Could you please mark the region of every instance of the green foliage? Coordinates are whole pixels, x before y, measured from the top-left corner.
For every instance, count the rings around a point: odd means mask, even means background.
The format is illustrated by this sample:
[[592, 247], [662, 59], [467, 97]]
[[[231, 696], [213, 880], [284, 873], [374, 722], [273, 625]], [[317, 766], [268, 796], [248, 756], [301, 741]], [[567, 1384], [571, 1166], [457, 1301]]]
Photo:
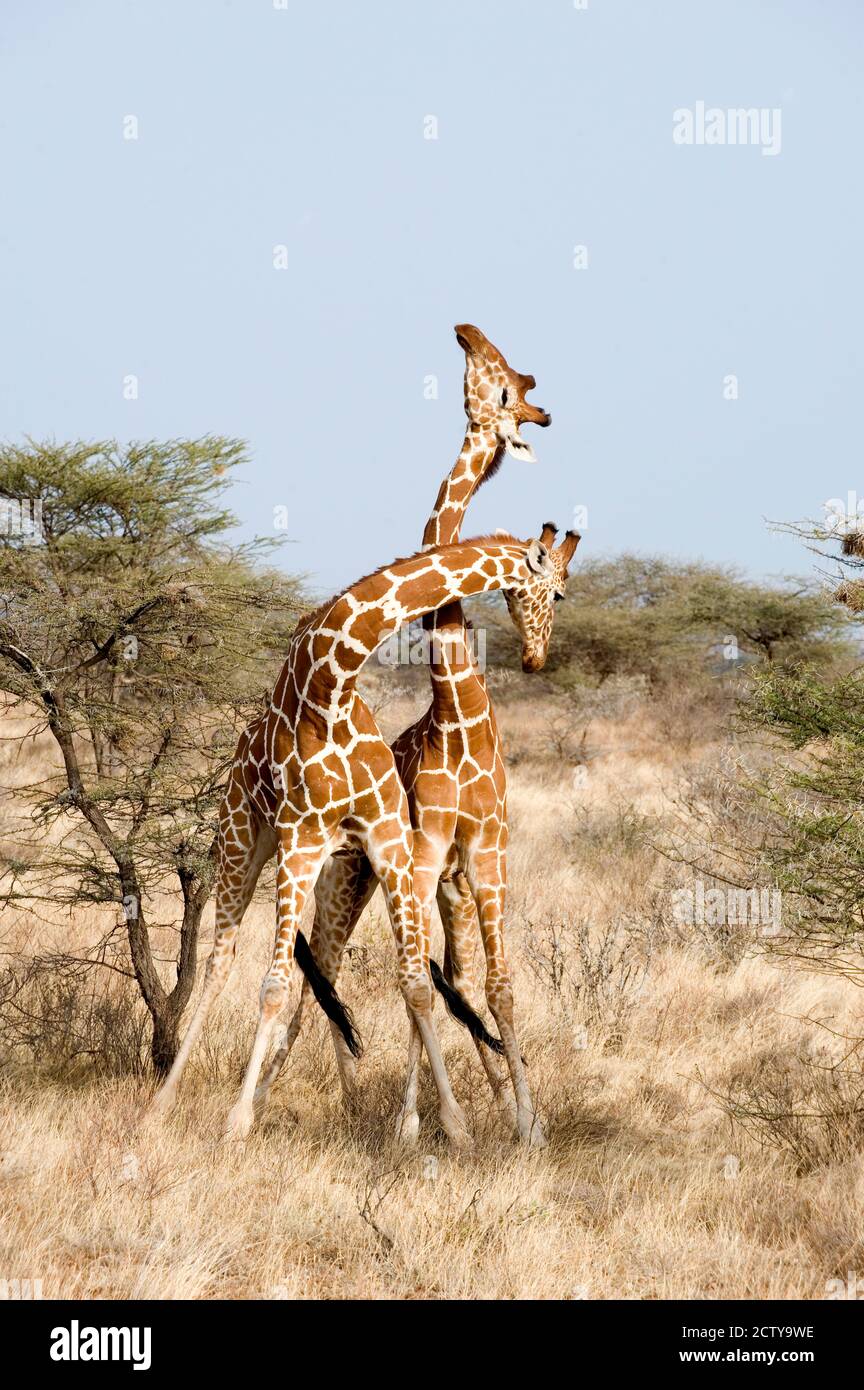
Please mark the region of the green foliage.
[[[864, 669], [834, 672], [801, 663], [790, 668], [759, 671], [743, 715], [746, 726], [771, 733], [785, 753], [750, 790], [763, 811], [766, 836], [763, 858], [779, 885], [801, 906], [778, 950], [864, 983]], [[798, 523], [779, 528], [801, 537], [821, 557], [834, 559], [838, 584], [834, 595], [854, 615], [864, 610], [864, 581], [858, 577], [864, 564], [864, 542], [860, 517], [831, 513], [824, 522]]]
[[[5, 897], [61, 905], [117, 903], [126, 919], [128, 958], [113, 939], [95, 944], [91, 957], [120, 969], [127, 958], [160, 1034], [153, 1051], [162, 1066], [193, 981], [198, 924], [213, 880], [215, 818], [237, 736], [268, 691], [305, 601], [297, 581], [264, 564], [273, 541], [229, 546], [228, 535], [236, 520], [220, 503], [232, 469], [245, 459], [239, 442], [209, 437], [196, 441], [0, 446], [0, 495], [41, 503], [41, 540], [7, 530], [0, 538], [0, 689], [30, 717], [30, 732], [50, 731], [64, 770], [22, 791], [36, 824], [52, 832], [41, 840], [37, 859], [24, 832], [21, 851], [6, 858]], [[167, 986], [155, 962], [149, 931], [157, 897], [178, 888], [182, 909], [178, 938], [176, 982]]]
[[833, 679], [811, 667], [788, 669], [766, 668], [757, 673], [751, 701], [743, 708], [743, 722], [752, 729], [770, 730], [787, 750], [750, 789], [763, 810], [766, 834], [761, 856], [775, 883], [800, 903], [800, 913], [792, 922], [786, 913], [787, 932], [777, 949], [860, 981], [864, 978], [864, 702], [864, 671], [859, 669]]

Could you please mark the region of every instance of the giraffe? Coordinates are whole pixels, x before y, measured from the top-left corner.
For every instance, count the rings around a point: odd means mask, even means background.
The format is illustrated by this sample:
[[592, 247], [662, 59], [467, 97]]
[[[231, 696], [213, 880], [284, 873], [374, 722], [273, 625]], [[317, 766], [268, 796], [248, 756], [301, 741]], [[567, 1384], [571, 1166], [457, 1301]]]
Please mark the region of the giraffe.
[[[396, 739], [392, 751], [408, 796], [414, 828], [415, 890], [427, 937], [436, 896], [445, 936], [444, 975], [433, 962], [433, 979], [460, 1020], [468, 1023], [492, 1092], [523, 1140], [537, 1147], [545, 1142], [534, 1108], [513, 1026], [512, 988], [504, 950], [503, 915], [506, 880], [506, 776], [497, 728], [485, 681], [473, 663], [461, 604], [454, 601], [423, 620], [432, 633], [430, 656], [432, 703], [425, 715]], [[498, 469], [504, 450], [533, 461], [533, 452], [519, 433], [523, 423], [550, 424], [549, 414], [524, 399], [536, 380], [513, 371], [497, 348], [473, 325], [459, 324], [454, 332], [466, 356], [464, 396], [468, 425], [460, 456], [441, 486], [423, 534], [423, 547], [457, 543], [463, 515], [476, 489]], [[316, 914], [310, 946], [323, 975], [335, 986], [346, 944], [378, 882], [361, 852], [347, 850], [329, 860], [316, 885]], [[416, 1105], [421, 1038], [411, 1013], [408, 1074], [397, 1134], [406, 1142], [413, 1142], [420, 1128]], [[486, 1032], [474, 1010], [461, 1008], [465, 996], [474, 996], [473, 957], [478, 918], [486, 957], [486, 999], [499, 1028], [501, 1043]], [[259, 1088], [255, 1103], [260, 1110], [298, 1035], [309, 986], [304, 984], [295, 1014]], [[349, 1106], [353, 1101], [354, 1056], [334, 1025], [333, 1034], [342, 1085]], [[569, 532], [559, 550], [561, 590], [579, 537]], [[548, 636], [542, 647], [523, 646], [523, 667], [531, 672], [543, 664]], [[514, 1091], [508, 1091], [490, 1049], [504, 1051]], [[555, 533], [552, 526], [543, 529], [543, 543], [550, 545]]]
[[253, 1123], [256, 1086], [278, 1019], [287, 1002], [299, 923], [306, 899], [329, 855], [346, 846], [362, 849], [384, 894], [396, 942], [399, 984], [428, 1056], [438, 1094], [441, 1125], [454, 1147], [469, 1143], [466, 1122], [449, 1084], [432, 1018], [432, 989], [424, 924], [415, 911], [413, 833], [407, 800], [392, 753], [356, 687], [358, 674], [377, 646], [407, 622], [465, 596], [502, 589], [522, 640], [524, 661], [546, 651], [551, 630], [553, 601], [561, 585], [561, 564], [546, 528], [539, 538], [524, 542], [503, 534], [425, 551], [374, 571], [298, 623], [267, 711], [241, 735], [220, 813], [215, 934], [202, 994], [171, 1069], [150, 1110], [162, 1116], [172, 1109], [182, 1073], [214, 1000], [224, 986], [235, 952], [238, 929], [262, 866], [275, 850], [277, 870], [277, 925], [273, 955], [260, 989], [258, 1025], [241, 1090], [226, 1122], [225, 1136], [245, 1139]]

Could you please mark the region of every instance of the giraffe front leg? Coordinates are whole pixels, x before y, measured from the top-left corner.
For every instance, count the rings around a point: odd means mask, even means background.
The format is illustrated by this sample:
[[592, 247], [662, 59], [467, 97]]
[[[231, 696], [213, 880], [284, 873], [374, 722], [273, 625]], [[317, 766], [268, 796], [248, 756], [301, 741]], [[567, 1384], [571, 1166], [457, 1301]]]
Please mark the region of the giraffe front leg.
[[219, 867], [216, 890], [216, 917], [213, 949], [207, 963], [202, 994], [168, 1075], [150, 1104], [147, 1116], [161, 1118], [170, 1113], [176, 1101], [180, 1079], [212, 1006], [224, 987], [234, 961], [238, 931], [264, 864], [274, 851], [273, 833], [254, 819], [244, 795], [239, 807], [230, 787], [220, 818], [219, 843]]
[[[476, 905], [465, 875], [460, 870], [450, 878], [441, 880], [438, 887], [437, 899], [445, 940], [444, 975], [475, 1011], [479, 1012], [473, 965], [474, 946], [479, 932], [479, 919]], [[509, 1125], [517, 1128], [517, 1106], [507, 1073], [502, 1070], [490, 1048], [479, 1038], [473, 1037], [473, 1041], [495, 1101]]]
[[254, 1120], [255, 1098], [259, 1076], [270, 1046], [273, 1032], [287, 1003], [294, 962], [294, 945], [305, 901], [326, 856], [327, 845], [318, 839], [297, 837], [290, 845], [283, 840], [277, 852], [277, 928], [271, 964], [263, 979], [259, 997], [259, 1018], [250, 1058], [239, 1095], [227, 1118], [224, 1135], [228, 1139], [246, 1139]]
[[486, 981], [486, 994], [488, 1005], [497, 1025], [516, 1098], [516, 1121], [520, 1138], [531, 1147], [545, 1147], [546, 1141], [530, 1092], [514, 1027], [513, 990], [505, 951], [503, 925], [506, 888], [503, 859], [496, 846], [473, 849], [468, 857], [467, 876], [477, 905], [487, 966]]

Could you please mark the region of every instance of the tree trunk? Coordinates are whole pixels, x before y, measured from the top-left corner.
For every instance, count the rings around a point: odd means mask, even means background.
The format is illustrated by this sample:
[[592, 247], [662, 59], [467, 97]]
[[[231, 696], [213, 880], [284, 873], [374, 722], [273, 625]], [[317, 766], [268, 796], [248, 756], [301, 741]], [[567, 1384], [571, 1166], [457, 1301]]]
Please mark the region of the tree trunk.
[[155, 1073], [162, 1077], [170, 1068], [179, 1046], [179, 1026], [195, 984], [197, 961], [197, 944], [201, 917], [208, 889], [199, 883], [197, 893], [190, 892], [190, 885], [183, 881], [185, 908], [180, 937], [180, 949], [177, 964], [177, 980], [170, 993], [148, 1003], [153, 1023], [151, 1058]]
[[167, 1004], [157, 1013], [151, 1012], [153, 1027], [151, 1046], [151, 1059], [156, 1075], [162, 1077], [169, 1071], [179, 1046], [178, 1031], [179, 1019], [175, 1010]]

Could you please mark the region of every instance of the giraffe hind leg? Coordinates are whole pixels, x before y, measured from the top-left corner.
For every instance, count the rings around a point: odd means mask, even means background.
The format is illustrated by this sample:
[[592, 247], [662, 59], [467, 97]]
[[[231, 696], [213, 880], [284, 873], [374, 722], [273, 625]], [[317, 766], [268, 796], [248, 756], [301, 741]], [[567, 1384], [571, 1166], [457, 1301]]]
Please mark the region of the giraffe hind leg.
[[523, 1061], [515, 1033], [513, 989], [504, 944], [504, 904], [506, 885], [497, 844], [472, 845], [466, 864], [466, 875], [477, 906], [486, 960], [486, 999], [502, 1040], [516, 1104], [517, 1127], [520, 1138], [533, 1147], [543, 1147], [546, 1143], [541, 1124], [529, 1090]]
[[515, 1129], [517, 1120], [516, 1101], [508, 1083], [509, 1079], [496, 1062], [495, 1056], [504, 1056], [504, 1044], [488, 1031], [473, 1003], [476, 996], [473, 967], [474, 943], [479, 933], [479, 919], [473, 895], [463, 872], [459, 871], [451, 877], [442, 879], [438, 886], [437, 901], [445, 938], [444, 971], [440, 971], [435, 962], [431, 962], [433, 983], [442, 995], [452, 1018], [468, 1028], [494, 1098], [508, 1123]]
[[434, 993], [430, 974], [429, 951], [432, 909], [446, 851], [441, 841], [415, 833], [412, 885], [410, 857], [406, 864], [407, 874], [393, 873], [394, 865], [376, 864], [373, 847], [369, 849], [370, 857], [381, 880], [396, 940], [400, 987], [411, 1019], [411, 1030], [405, 1092], [397, 1123], [397, 1138], [407, 1143], [415, 1142], [419, 1126], [417, 1111], [417, 1079], [421, 1050], [425, 1049], [438, 1095], [440, 1123], [454, 1148], [468, 1148], [472, 1142], [465, 1117], [452, 1090], [432, 1017]]
[[299, 932], [295, 948], [296, 959], [305, 976], [300, 997], [293, 1016], [256, 1092], [255, 1101], [256, 1115], [263, 1109], [269, 1091], [283, 1068], [298, 1037], [309, 996], [315, 990], [307, 968], [308, 960], [327, 986], [344, 1018], [330, 1010], [318, 999], [329, 1019], [344, 1098], [350, 1109], [354, 1102], [354, 1071], [360, 1047], [351, 1017], [334, 992], [347, 942], [378, 884], [365, 854], [359, 851], [336, 853], [326, 862], [315, 886], [316, 912], [310, 941], [307, 945]]

